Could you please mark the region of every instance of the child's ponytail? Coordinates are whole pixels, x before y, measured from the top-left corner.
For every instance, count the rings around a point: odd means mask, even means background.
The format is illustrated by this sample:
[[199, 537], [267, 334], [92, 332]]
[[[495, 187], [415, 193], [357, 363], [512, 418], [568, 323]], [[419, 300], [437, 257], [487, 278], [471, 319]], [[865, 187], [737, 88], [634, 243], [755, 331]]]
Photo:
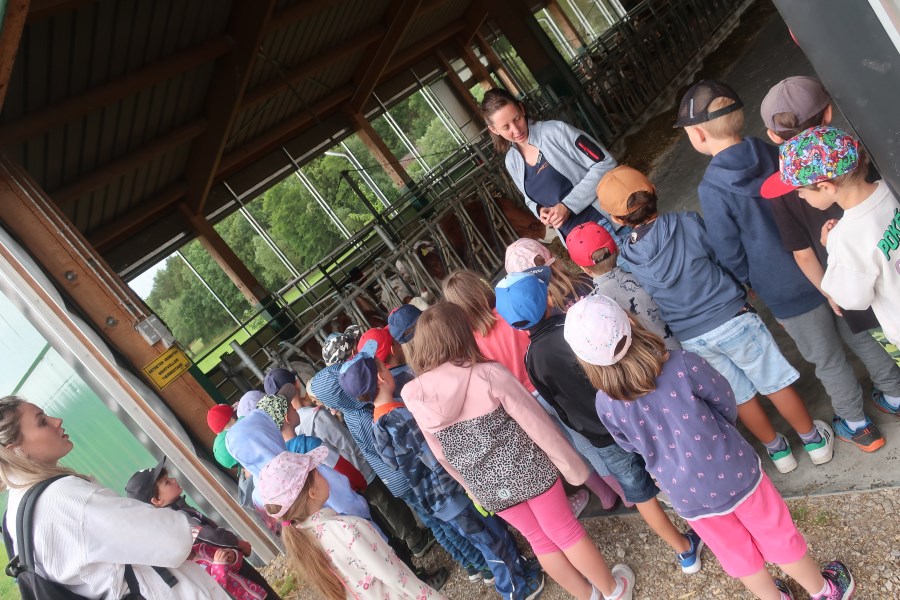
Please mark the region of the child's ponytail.
[[[289, 566], [304, 580], [320, 593], [322, 600], [346, 600], [346, 593], [343, 583], [336, 574], [325, 552], [312, 533], [295, 526], [310, 517], [306, 508], [310, 483], [314, 479], [310, 477], [291, 509], [283, 517], [285, 522], [290, 521], [290, 524], [284, 523], [281, 530], [281, 536]], [[266, 505], [266, 510], [271, 514], [278, 513], [282, 507], [275, 505]]]
[[[664, 341], [632, 319], [631, 326], [631, 344], [624, 357], [614, 364], [607, 366], [592, 365], [578, 357], [578, 360], [593, 387], [604, 392], [611, 398], [619, 400], [633, 400], [656, 390], [656, 378], [660, 375], [667, 356], [667, 350]], [[620, 343], [624, 343], [624, 337]], [[617, 347], [616, 353], [620, 351]]]
[[581, 296], [587, 295], [592, 289], [592, 282], [585, 274], [572, 275], [558, 258], [550, 264], [551, 276], [548, 288], [548, 295], [552, 306], [563, 312], [567, 311], [570, 306], [579, 300]]

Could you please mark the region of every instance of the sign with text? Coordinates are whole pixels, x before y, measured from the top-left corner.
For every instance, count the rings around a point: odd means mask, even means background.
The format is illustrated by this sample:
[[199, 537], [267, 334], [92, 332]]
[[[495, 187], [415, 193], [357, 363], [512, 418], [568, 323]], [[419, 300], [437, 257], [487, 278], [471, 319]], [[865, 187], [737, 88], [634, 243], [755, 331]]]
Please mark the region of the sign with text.
[[187, 371], [191, 365], [190, 359], [183, 353], [179, 347], [173, 346], [165, 352], [157, 357], [149, 364], [143, 368], [143, 371], [159, 389], [163, 389]]

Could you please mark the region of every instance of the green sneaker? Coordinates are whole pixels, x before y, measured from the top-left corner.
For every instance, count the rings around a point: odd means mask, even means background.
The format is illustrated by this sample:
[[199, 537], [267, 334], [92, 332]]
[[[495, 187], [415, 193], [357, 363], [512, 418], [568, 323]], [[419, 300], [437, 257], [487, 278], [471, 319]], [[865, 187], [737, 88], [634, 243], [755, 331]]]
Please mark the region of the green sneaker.
[[785, 437], [781, 433], [775, 434], [785, 442], [785, 449], [774, 453], [770, 452], [768, 453], [771, 459], [780, 473], [788, 473], [797, 468], [798, 464], [792, 453], [790, 445]]
[[817, 465], [824, 464], [832, 460], [833, 456], [834, 442], [834, 433], [831, 427], [821, 420], [814, 420], [813, 422], [821, 437], [820, 442], [815, 443], [805, 444], [804, 447], [813, 463]]

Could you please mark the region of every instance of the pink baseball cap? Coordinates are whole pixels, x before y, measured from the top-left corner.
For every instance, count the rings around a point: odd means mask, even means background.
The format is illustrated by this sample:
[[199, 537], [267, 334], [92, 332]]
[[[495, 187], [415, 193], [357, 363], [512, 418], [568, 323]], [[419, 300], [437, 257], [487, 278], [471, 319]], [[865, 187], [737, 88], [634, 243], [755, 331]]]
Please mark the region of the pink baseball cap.
[[[567, 311], [564, 328], [564, 337], [577, 357], [592, 365], [608, 366], [616, 363], [625, 355], [631, 344], [631, 323], [625, 311], [609, 297], [593, 293], [579, 301]], [[623, 336], [626, 341], [621, 351], [615, 352]]]
[[270, 461], [260, 472], [256, 486], [260, 497], [264, 504], [280, 505], [281, 509], [271, 516], [277, 518], [282, 517], [293, 505], [299, 496], [311, 472], [327, 458], [329, 451], [323, 447], [318, 447], [305, 454], [301, 454], [290, 452], [282, 452]]
[[[520, 238], [507, 247], [505, 257], [505, 270], [509, 273], [523, 272], [527, 269], [539, 266], [550, 266], [555, 260], [549, 249], [540, 242], [530, 238]], [[540, 257], [544, 260], [540, 264], [535, 262], [536, 257]]]

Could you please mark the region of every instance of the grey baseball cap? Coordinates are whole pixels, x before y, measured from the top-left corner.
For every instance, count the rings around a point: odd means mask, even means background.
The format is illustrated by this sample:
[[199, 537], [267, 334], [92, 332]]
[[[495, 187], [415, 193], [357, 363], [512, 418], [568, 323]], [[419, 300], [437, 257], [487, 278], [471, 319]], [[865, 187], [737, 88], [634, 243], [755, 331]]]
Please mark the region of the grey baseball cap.
[[779, 130], [774, 121], [775, 115], [785, 113], [794, 114], [797, 124], [803, 123], [824, 110], [832, 101], [831, 96], [820, 81], [814, 78], [805, 76], [794, 76], [783, 80], [773, 86], [762, 101], [760, 108], [760, 114], [767, 128], [776, 132]]

